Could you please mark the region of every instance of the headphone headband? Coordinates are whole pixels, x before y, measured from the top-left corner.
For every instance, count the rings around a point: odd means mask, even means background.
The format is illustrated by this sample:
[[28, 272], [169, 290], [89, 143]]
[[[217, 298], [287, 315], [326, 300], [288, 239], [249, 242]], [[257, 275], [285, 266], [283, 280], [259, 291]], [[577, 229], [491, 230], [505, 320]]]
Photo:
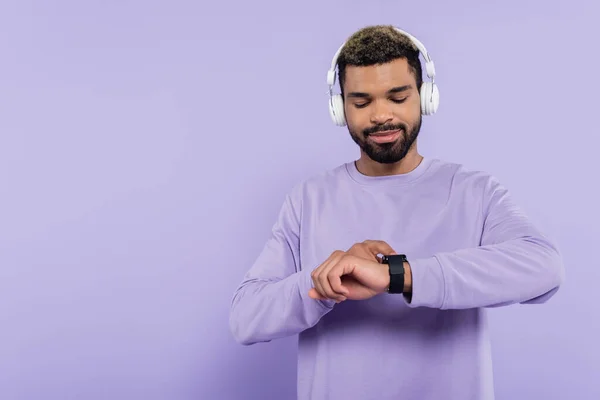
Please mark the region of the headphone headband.
[[[396, 27], [393, 27], [397, 32], [407, 37], [417, 48], [425, 61], [425, 68], [427, 76], [431, 79], [432, 82], [435, 82], [435, 66], [433, 61], [427, 50], [421, 41], [420, 41], [415, 37], [407, 32]], [[331, 64], [330, 68], [327, 75], [327, 84], [332, 87], [335, 83], [337, 76], [336, 71], [337, 61], [340, 54], [347, 42], [344, 42], [338, 49], [334, 55]]]

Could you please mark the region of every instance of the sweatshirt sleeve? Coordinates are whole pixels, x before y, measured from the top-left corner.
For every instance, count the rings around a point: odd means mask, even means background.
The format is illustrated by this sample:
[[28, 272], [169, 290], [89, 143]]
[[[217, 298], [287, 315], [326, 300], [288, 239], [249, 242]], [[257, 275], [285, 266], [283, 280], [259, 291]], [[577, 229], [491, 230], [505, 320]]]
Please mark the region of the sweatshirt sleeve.
[[517, 206], [508, 192], [494, 177], [488, 179], [483, 198], [484, 223], [480, 246], [451, 252], [440, 252], [428, 258], [408, 260], [411, 267], [413, 284], [411, 300], [407, 303], [411, 307], [425, 307], [445, 309], [457, 309], [504, 306], [518, 303], [525, 304], [544, 303], [556, 293], [564, 278], [564, 269], [561, 257], [556, 246], [539, 231]]
[[277, 220], [273, 226], [271, 236], [235, 291], [231, 304], [229, 321], [232, 334], [237, 342], [244, 345], [249, 345], [297, 334], [316, 325], [319, 320], [334, 307], [336, 301], [328, 300], [324, 301], [311, 299], [307, 294], [312, 287], [311, 268], [301, 268], [299, 260], [299, 218], [292, 197], [288, 195], [281, 209]]

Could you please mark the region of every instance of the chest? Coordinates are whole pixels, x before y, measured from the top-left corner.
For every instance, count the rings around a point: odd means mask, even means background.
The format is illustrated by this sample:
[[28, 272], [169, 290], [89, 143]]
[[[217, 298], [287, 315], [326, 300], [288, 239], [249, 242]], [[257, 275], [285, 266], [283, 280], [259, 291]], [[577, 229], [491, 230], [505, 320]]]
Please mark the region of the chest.
[[406, 192], [402, 190], [382, 192], [347, 190], [340, 189], [322, 192], [309, 203], [304, 205], [301, 223], [300, 246], [300, 259], [302, 268], [313, 268], [319, 265], [335, 250], [346, 250], [355, 243], [367, 240], [384, 240], [397, 252], [406, 254], [409, 259], [414, 258], [429, 257], [440, 252], [446, 252], [479, 245], [483, 228], [483, 220], [480, 207], [473, 205], [481, 203], [465, 200], [471, 194], [453, 191], [443, 187], [429, 187], [416, 192]]

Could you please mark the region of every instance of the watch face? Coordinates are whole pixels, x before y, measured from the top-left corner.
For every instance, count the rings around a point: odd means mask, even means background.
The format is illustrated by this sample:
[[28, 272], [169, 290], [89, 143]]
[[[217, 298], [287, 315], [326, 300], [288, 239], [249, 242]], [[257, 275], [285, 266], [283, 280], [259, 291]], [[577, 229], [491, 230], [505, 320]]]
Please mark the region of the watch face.
[[387, 255], [382, 256], [382, 263], [387, 264], [389, 264], [390, 260], [390, 258], [395, 258], [399, 259], [403, 261], [406, 261], [406, 256], [403, 254], [398, 254], [400, 255], [396, 255], [386, 256]]

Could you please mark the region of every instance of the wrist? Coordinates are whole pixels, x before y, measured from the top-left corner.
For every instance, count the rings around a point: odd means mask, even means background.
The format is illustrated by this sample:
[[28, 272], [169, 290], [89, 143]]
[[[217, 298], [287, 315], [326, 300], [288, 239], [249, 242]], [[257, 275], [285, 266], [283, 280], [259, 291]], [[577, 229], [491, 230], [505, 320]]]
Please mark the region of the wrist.
[[409, 294], [412, 290], [412, 275], [410, 266], [404, 254], [396, 254], [388, 256], [384, 256], [381, 263], [387, 265], [386, 272], [387, 270], [386, 281], [386, 291], [391, 294], [400, 294], [398, 293]]
[[410, 265], [406, 260], [403, 264], [404, 264], [404, 288], [403, 292], [409, 294], [407, 293], [412, 293], [412, 273]]

